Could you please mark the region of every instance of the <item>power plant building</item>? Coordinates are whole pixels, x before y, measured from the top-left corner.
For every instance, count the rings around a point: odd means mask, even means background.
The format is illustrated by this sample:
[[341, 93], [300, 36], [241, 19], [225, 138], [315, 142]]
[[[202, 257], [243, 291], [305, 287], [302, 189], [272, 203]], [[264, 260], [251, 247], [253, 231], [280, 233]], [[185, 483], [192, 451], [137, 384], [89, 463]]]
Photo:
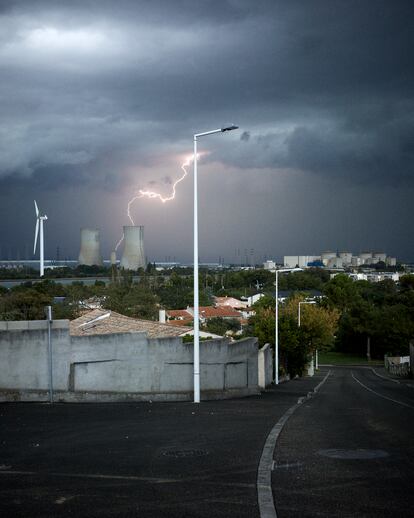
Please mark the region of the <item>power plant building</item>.
[[341, 251], [338, 255], [342, 260], [342, 262], [344, 266], [349, 265], [351, 265], [352, 261], [352, 252], [345, 251]]
[[82, 228], [81, 231], [81, 240], [80, 251], [78, 259], [79, 265], [94, 266], [92, 265], [102, 266], [103, 262], [101, 253], [100, 248], [100, 234], [98, 229]]
[[144, 226], [123, 226], [124, 236], [124, 249], [120, 264], [121, 268], [128, 270], [137, 270], [140, 268], [145, 268], [146, 264], [144, 250]]
[[359, 254], [359, 257], [361, 261], [361, 264], [372, 264], [373, 260], [373, 257], [372, 252], [363, 252]]
[[301, 256], [295, 255], [297, 256], [284, 256], [284, 267], [290, 268], [301, 267], [299, 268], [304, 268], [317, 261], [320, 261], [321, 257], [319, 256]]
[[311, 266], [324, 266], [328, 268], [336, 268], [357, 267], [367, 265], [376, 264], [383, 262], [388, 266], [396, 266], [396, 257], [388, 257], [386, 253], [382, 252], [371, 252], [367, 251], [363, 252], [358, 255], [354, 255], [349, 251], [342, 251], [338, 252], [326, 251], [319, 256], [284, 256], [284, 267], [291, 268], [299, 267], [304, 268]]
[[326, 251], [321, 253], [321, 259], [322, 263], [326, 266], [328, 266], [330, 260], [332, 259], [336, 259], [337, 255], [336, 252], [330, 251]]

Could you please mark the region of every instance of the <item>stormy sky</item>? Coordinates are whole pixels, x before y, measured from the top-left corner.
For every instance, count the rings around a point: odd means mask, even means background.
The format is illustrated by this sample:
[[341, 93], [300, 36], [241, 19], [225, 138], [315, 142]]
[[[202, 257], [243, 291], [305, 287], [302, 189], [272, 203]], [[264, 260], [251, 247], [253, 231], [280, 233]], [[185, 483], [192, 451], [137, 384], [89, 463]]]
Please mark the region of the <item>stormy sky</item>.
[[[45, 227], [46, 257], [55, 259], [58, 246], [60, 257], [78, 258], [80, 227], [100, 228], [103, 254], [108, 257], [129, 221], [126, 212], [127, 202], [141, 189], [148, 188], [168, 196], [186, 158], [191, 155], [193, 134], [236, 122], [240, 130], [206, 137], [199, 142], [200, 260], [240, 261], [246, 254], [256, 261], [294, 254], [319, 254], [322, 250], [383, 251], [402, 260], [414, 260], [413, 219], [414, 167], [414, 34], [412, 1], [366, 0], [255, 0], [133, 0], [0, 1], [0, 258], [31, 256], [35, 221], [33, 199], [49, 217]], [[148, 259], [189, 261], [192, 256], [192, 170], [178, 186], [175, 200], [165, 204], [153, 199], [137, 199], [131, 210], [135, 223], [145, 225], [145, 246]]]

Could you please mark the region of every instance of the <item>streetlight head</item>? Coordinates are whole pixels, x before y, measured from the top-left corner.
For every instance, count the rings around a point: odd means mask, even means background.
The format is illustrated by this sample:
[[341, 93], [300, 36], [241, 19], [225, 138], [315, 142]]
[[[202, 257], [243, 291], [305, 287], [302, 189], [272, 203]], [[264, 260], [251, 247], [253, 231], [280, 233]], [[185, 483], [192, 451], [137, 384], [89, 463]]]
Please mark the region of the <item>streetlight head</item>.
[[276, 270], [276, 272], [285, 273], [290, 273], [294, 272], [305, 271], [303, 270], [305, 269], [297, 267], [299, 268], [282, 268], [278, 270]]
[[237, 126], [233, 124], [232, 125], [221, 128], [221, 132], [229, 131], [233, 130], [238, 129], [238, 126]]

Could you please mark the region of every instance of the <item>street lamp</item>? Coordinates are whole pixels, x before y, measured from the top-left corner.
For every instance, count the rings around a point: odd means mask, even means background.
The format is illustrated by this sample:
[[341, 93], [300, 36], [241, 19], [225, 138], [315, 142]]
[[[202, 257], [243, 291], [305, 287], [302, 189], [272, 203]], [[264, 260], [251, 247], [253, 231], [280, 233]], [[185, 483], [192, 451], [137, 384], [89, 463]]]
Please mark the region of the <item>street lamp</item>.
[[198, 262], [198, 207], [197, 184], [197, 138], [217, 133], [221, 133], [237, 129], [239, 127], [233, 124], [225, 127], [205, 132], [194, 134], [194, 156], [193, 160], [194, 166], [194, 403], [200, 403], [200, 371], [199, 348], [199, 301]]
[[275, 306], [275, 384], [278, 385], [279, 383], [279, 358], [278, 335], [278, 273], [286, 273], [300, 271], [304, 270], [301, 268], [291, 268], [285, 269], [275, 270], [276, 283], [275, 296], [276, 301]]

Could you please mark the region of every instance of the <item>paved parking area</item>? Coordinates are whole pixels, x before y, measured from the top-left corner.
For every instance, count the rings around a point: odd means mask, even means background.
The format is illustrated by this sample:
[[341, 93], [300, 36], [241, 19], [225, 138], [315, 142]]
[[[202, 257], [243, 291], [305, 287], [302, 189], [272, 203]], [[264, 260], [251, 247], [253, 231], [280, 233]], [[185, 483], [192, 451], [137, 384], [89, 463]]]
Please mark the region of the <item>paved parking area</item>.
[[5, 517], [105, 516], [134, 517], [259, 517], [256, 482], [258, 464], [267, 435], [274, 424], [286, 410], [318, 383], [321, 377], [312, 378], [291, 381], [259, 396], [233, 400], [203, 402], [198, 405], [191, 403], [65, 404], [1, 404], [0, 412], [0, 516]]

